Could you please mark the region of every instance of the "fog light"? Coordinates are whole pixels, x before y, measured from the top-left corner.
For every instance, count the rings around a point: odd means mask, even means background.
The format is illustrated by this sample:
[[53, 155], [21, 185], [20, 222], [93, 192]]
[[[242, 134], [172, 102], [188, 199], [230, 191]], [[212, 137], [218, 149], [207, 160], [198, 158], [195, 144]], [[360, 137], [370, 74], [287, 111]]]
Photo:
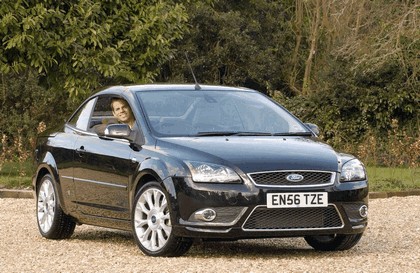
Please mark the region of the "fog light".
[[200, 210], [194, 213], [194, 218], [197, 220], [205, 221], [208, 222], [213, 221], [216, 217], [217, 215], [215, 210], [207, 208], [207, 209]]
[[366, 205], [362, 205], [359, 209], [359, 213], [362, 218], [366, 218], [368, 215], [368, 207]]

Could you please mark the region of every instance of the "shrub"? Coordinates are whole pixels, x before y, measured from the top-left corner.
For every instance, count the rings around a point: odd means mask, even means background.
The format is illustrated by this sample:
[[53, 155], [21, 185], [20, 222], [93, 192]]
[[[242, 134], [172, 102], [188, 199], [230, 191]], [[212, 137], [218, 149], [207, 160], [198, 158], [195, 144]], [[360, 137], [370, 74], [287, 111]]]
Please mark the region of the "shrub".
[[52, 128], [61, 123], [67, 113], [68, 97], [64, 92], [55, 92], [46, 90], [39, 86], [37, 74], [32, 71], [28, 70], [24, 73], [5, 76], [0, 74], [0, 90], [2, 90], [2, 95], [0, 98], [0, 106], [5, 110], [0, 112], [0, 130], [1, 144], [0, 149], [1, 153], [0, 158], [0, 171], [1, 169], [1, 164], [8, 161], [21, 162], [27, 161], [33, 151], [36, 138], [38, 132], [47, 128]]

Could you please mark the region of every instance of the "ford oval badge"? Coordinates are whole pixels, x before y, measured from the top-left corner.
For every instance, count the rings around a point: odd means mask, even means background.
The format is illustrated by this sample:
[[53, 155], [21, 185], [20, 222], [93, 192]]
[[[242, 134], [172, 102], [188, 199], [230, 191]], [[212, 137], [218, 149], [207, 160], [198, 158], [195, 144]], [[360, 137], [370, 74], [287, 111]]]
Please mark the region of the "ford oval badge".
[[286, 176], [286, 179], [291, 182], [299, 182], [303, 180], [305, 178], [302, 175], [298, 174], [290, 174]]

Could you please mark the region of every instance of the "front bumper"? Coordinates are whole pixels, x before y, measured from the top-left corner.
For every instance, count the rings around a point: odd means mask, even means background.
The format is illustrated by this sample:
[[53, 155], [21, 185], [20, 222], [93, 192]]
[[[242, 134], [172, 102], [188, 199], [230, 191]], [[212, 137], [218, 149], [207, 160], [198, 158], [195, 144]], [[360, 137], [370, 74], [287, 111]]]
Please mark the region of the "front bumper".
[[[172, 225], [174, 234], [183, 237], [222, 239], [233, 239], [283, 237], [297, 237], [311, 235], [342, 234], [351, 234], [362, 233], [367, 225], [368, 188], [367, 181], [362, 181], [342, 184], [337, 181], [328, 187], [310, 188], [287, 188], [259, 187], [248, 181], [243, 184], [217, 184], [195, 183], [189, 178], [178, 178], [170, 178], [170, 183], [174, 185], [175, 191], [171, 197], [171, 206], [173, 213]], [[328, 192], [328, 207], [292, 208], [267, 208], [267, 193], [292, 192]], [[197, 215], [207, 210], [213, 210], [216, 215], [212, 221], [207, 221]]]

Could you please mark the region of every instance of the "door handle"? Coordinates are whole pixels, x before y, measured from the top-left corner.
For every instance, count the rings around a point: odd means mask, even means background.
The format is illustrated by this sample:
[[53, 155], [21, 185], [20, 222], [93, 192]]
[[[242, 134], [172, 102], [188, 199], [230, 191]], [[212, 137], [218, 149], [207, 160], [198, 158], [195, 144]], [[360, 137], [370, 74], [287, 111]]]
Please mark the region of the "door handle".
[[77, 154], [81, 157], [83, 156], [83, 155], [86, 151], [84, 147], [85, 146], [80, 146], [82, 147], [78, 148], [75, 150]]

